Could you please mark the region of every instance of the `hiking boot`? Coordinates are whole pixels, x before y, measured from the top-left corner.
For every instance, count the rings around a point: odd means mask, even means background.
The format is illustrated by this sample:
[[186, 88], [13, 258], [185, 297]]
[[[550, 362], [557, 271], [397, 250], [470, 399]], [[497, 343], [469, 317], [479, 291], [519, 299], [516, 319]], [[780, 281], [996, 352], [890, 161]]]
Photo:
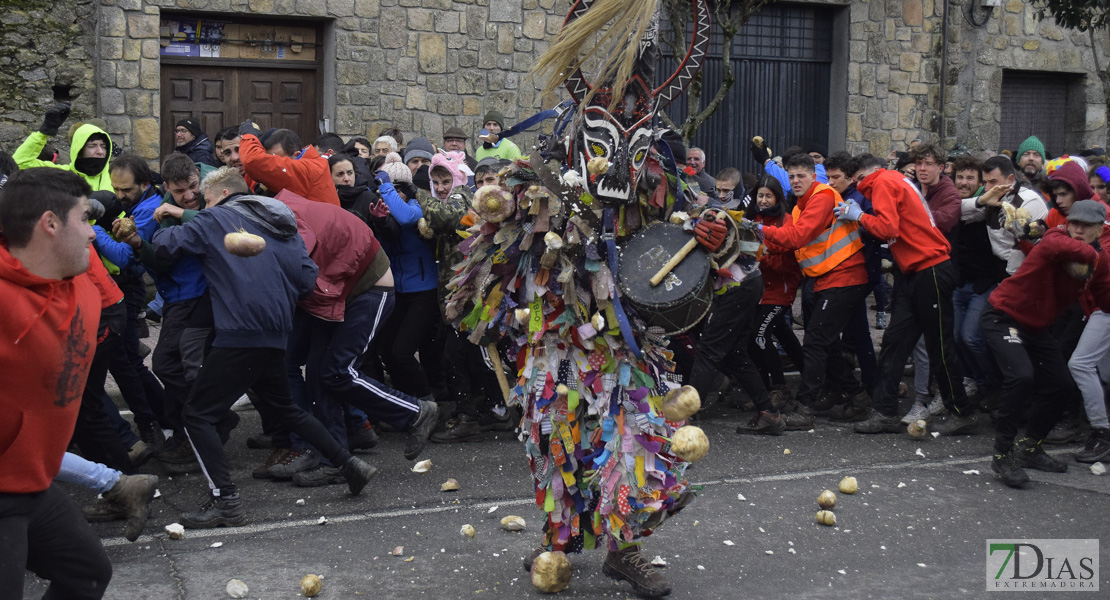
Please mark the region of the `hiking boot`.
[[926, 405], [916, 401], [909, 412], [904, 416], [902, 418], [900, 422], [903, 425], [907, 425], [918, 420], [926, 420], [930, 415], [930, 414]]
[[145, 442], [140, 439], [132, 447], [128, 449], [128, 456], [131, 462], [135, 467], [139, 467], [147, 461], [154, 454], [154, 450], [148, 446]]
[[431, 441], [437, 443], [449, 443], [479, 441], [482, 439], [482, 430], [478, 419], [470, 415], [460, 414], [457, 418], [450, 420], [445, 431], [433, 433], [430, 437]]
[[736, 431], [739, 434], [753, 434], [780, 435], [786, 428], [783, 418], [779, 413], [775, 412], [761, 411], [750, 420], [746, 426], [739, 426]]
[[164, 433], [158, 423], [153, 421], [138, 424], [139, 434], [141, 440], [155, 453], [160, 452], [164, 447], [166, 440]]
[[437, 425], [439, 410], [437, 404], [430, 400], [419, 400], [420, 411], [417, 418], [407, 427], [408, 441], [404, 449], [404, 457], [409, 460], [417, 458], [423, 450], [432, 432]]
[[364, 427], [348, 430], [347, 434], [348, 440], [348, 447], [350, 451], [361, 450], [368, 450], [377, 446], [379, 442], [379, 435], [367, 422]]
[[943, 436], [966, 435], [972, 435], [978, 432], [978, 421], [976, 416], [972, 414], [966, 415], [960, 415], [954, 412], [951, 412], [936, 419], [932, 424], [932, 430]]
[[530, 574], [532, 565], [536, 559], [543, 553], [549, 551], [543, 547], [539, 547], [534, 550], [528, 555], [524, 559], [523, 564], [525, 572]]
[[328, 465], [320, 464], [313, 468], [293, 474], [292, 481], [298, 487], [319, 487], [328, 485], [345, 484], [347, 481], [342, 469]]
[[246, 443], [247, 447], [253, 449], [269, 449], [274, 447], [273, 436], [263, 433], [252, 435], [247, 438]]
[[940, 395], [939, 394], [934, 396], [927, 405], [927, 409], [930, 415], [937, 416], [945, 414], [947, 410]]
[[1059, 421], [1053, 428], [1045, 438], [1044, 443], [1052, 445], [1064, 445], [1073, 443], [1078, 441], [1081, 433], [1079, 423], [1071, 419]]
[[201, 529], [221, 527], [237, 527], [247, 524], [248, 520], [238, 492], [224, 496], [211, 496], [197, 511], [180, 514], [179, 523], [188, 529]]
[[490, 412], [479, 417], [479, 424], [482, 432], [487, 432], [491, 431], [498, 432], [512, 432], [517, 428], [510, 412], [506, 412], [504, 416], [498, 416], [496, 413]]
[[1110, 458], [1110, 429], [1102, 428], [1092, 428], [1091, 437], [1083, 448], [1073, 456], [1077, 462], [1092, 463], [1101, 461]]
[[814, 419], [813, 412], [809, 407], [799, 404], [795, 404], [794, 409], [780, 414], [786, 431], [807, 431], [813, 428], [814, 424]]
[[665, 596], [671, 592], [671, 588], [662, 575], [640, 554], [638, 546], [632, 546], [623, 550], [608, 552], [603, 565], [603, 573], [608, 577], [630, 583], [635, 593], [643, 597], [653, 598]]
[[102, 499], [97, 501], [94, 505], [81, 508], [87, 521], [91, 523], [96, 522], [107, 522], [118, 521], [126, 519], [128, 515], [126, 510], [122, 505], [107, 501]]
[[1018, 464], [1016, 455], [1019, 450], [1016, 445], [1003, 454], [995, 454], [991, 464], [992, 470], [998, 474], [1005, 485], [1014, 488], [1021, 488], [1029, 481], [1029, 477], [1025, 472]]
[[871, 404], [870, 396], [864, 392], [859, 392], [850, 398], [847, 403], [839, 405], [826, 414], [831, 422], [850, 423], [860, 422], [866, 419], [869, 413]]
[[252, 477], [256, 479], [262, 479], [266, 480], [273, 479], [269, 472], [269, 468], [278, 464], [285, 459], [291, 450], [287, 448], [274, 448], [269, 455], [264, 463], [252, 471]]
[[297, 473], [314, 467], [320, 464], [320, 458], [316, 452], [312, 450], [291, 450], [283, 459], [268, 468], [268, 473], [272, 479], [279, 480], [289, 480]]
[[141, 535], [150, 513], [150, 504], [153, 499], [158, 479], [157, 475], [139, 475], [121, 475], [116, 484], [108, 491], [103, 494], [103, 498], [107, 503], [119, 506], [122, 510], [127, 520], [123, 536], [132, 543]]
[[350, 491], [352, 495], [359, 495], [370, 480], [377, 472], [377, 468], [353, 456], [344, 463], [343, 472]]
[[825, 391], [818, 398], [811, 407], [812, 411], [815, 416], [824, 417], [834, 408], [847, 402], [848, 398], [843, 394], [839, 392]]
[[1066, 462], [1051, 457], [1044, 451], [1042, 442], [1036, 442], [1029, 438], [1024, 438], [1015, 444], [1017, 461], [1018, 465], [1024, 468], [1048, 472], [1062, 473], [1067, 471], [1068, 466]]
[[855, 424], [853, 429], [856, 433], [871, 434], [896, 433], [903, 429], [900, 420], [897, 416], [886, 416], [871, 408], [870, 411], [864, 420]]

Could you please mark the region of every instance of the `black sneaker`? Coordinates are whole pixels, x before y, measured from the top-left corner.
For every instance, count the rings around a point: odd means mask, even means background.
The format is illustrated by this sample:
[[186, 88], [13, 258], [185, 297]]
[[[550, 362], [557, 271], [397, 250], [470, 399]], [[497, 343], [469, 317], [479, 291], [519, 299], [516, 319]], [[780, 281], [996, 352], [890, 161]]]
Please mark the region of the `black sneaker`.
[[314, 450], [307, 449], [305, 450], [292, 450], [280, 461], [268, 468], [268, 473], [272, 479], [279, 480], [290, 480], [297, 473], [314, 467], [320, 464], [320, 457]]
[[886, 416], [871, 408], [865, 420], [855, 423], [853, 430], [857, 433], [870, 434], [897, 433], [903, 429], [898, 416]]
[[358, 428], [354, 430], [348, 430], [347, 434], [349, 450], [353, 451], [358, 450], [368, 450], [377, 446], [379, 442], [379, 435], [367, 422], [367, 426]]
[[184, 527], [192, 529], [201, 529], [221, 527], [237, 527], [249, 523], [239, 495], [237, 493], [226, 496], [212, 496], [196, 511], [182, 514], [178, 520]]
[[1044, 450], [1041, 442], [1035, 442], [1027, 437], [1015, 443], [1017, 463], [1021, 467], [1040, 471], [1061, 473], [1066, 472], [1068, 467], [1067, 463], [1049, 456]]
[[127, 520], [123, 536], [129, 541], [133, 542], [141, 535], [150, 513], [150, 504], [153, 499], [158, 479], [156, 475], [121, 475], [116, 484], [108, 491], [102, 495], [106, 503], [120, 506]]
[[977, 417], [973, 414], [963, 416], [952, 411], [937, 418], [932, 424], [932, 430], [943, 436], [966, 435], [972, 435], [978, 432], [978, 422]]
[[761, 411], [754, 416], [746, 425], [739, 426], [736, 431], [739, 434], [770, 435], [780, 435], [786, 428], [783, 418], [778, 412], [774, 413], [766, 411]]
[[246, 443], [247, 447], [253, 449], [269, 449], [274, 447], [273, 436], [263, 433], [252, 435], [247, 438]]
[[370, 480], [377, 472], [377, 468], [353, 456], [344, 463], [343, 471], [350, 491], [352, 495], [359, 495]]
[[1059, 421], [1053, 428], [1045, 438], [1044, 443], [1051, 445], [1065, 445], [1074, 443], [1079, 440], [1081, 433], [1080, 424], [1071, 419]]
[[640, 554], [638, 547], [633, 546], [622, 550], [608, 552], [603, 565], [603, 573], [608, 577], [630, 583], [635, 593], [642, 597], [653, 598], [667, 596], [671, 591], [670, 586], [657, 569]]
[[458, 417], [449, 421], [445, 431], [432, 433], [430, 437], [431, 441], [435, 443], [447, 443], [470, 442], [481, 441], [482, 437], [482, 429], [478, 419], [470, 415], [464, 414], [460, 414]]
[[1021, 488], [1029, 481], [1029, 477], [1022, 468], [1018, 465], [1016, 456], [1017, 448], [1018, 447], [1014, 446], [1004, 454], [996, 454], [992, 459], [991, 467], [993, 471], [999, 475], [1003, 483], [1008, 486], [1014, 488]]
[[348, 483], [342, 469], [328, 465], [320, 464], [313, 468], [295, 474], [292, 479], [295, 486], [302, 487], [319, 487], [329, 485], [344, 484]]
[[826, 390], [818, 398], [811, 407], [814, 415], [818, 417], [825, 417], [832, 410], [836, 407], [845, 404], [848, 400], [843, 393]]
[[161, 427], [156, 421], [138, 423], [139, 437], [155, 454], [161, 451], [164, 447], [166, 439]]
[[434, 401], [426, 400], [419, 400], [420, 411], [417, 417], [407, 429], [408, 441], [404, 450], [405, 459], [413, 460], [421, 454], [432, 432], [437, 425], [439, 411], [438, 406]]
[[479, 417], [479, 423], [481, 431], [508, 432], [514, 431], [516, 427], [511, 413], [507, 412], [505, 415], [500, 417], [494, 413], [491, 412]]
[[1110, 457], [1110, 429], [1100, 428], [1093, 428], [1089, 439], [1084, 448], [1074, 455], [1075, 461], [1086, 463], [1092, 463], [1105, 460]]

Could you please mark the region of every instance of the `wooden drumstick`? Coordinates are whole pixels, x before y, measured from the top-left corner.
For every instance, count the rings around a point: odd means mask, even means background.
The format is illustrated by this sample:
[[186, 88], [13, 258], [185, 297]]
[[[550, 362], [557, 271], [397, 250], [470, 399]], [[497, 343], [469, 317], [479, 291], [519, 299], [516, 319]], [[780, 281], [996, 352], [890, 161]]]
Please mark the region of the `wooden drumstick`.
[[691, 238], [675, 255], [670, 258], [650, 280], [651, 286], [658, 286], [666, 276], [692, 251], [698, 246], [698, 242], [696, 238]]
[[510, 388], [506, 377], [503, 370], [503, 366], [497, 349], [496, 344], [490, 343], [487, 347], [491, 362], [494, 368], [495, 374], [502, 392], [505, 401], [508, 402], [510, 398]]

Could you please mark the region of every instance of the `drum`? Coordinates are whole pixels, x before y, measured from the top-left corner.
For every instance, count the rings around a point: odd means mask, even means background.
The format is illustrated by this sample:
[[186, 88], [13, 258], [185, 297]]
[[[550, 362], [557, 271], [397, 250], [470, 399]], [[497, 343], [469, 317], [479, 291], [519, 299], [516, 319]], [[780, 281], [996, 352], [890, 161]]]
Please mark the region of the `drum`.
[[648, 280], [693, 237], [679, 225], [667, 223], [656, 223], [641, 230], [621, 245], [617, 279], [623, 305], [634, 309], [637, 315], [650, 326], [660, 327], [668, 335], [684, 332], [699, 322], [709, 310], [712, 300], [712, 284], [710, 256], [699, 246], [692, 251], [655, 287]]

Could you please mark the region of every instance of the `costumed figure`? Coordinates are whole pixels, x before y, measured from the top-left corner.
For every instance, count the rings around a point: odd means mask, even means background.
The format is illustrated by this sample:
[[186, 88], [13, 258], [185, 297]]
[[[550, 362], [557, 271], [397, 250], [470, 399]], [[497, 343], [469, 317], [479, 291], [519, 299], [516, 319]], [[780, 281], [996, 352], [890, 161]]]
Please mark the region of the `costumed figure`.
[[[571, 8], [558, 41], [539, 59], [534, 72], [547, 78], [548, 93], [564, 83], [576, 106], [559, 114], [552, 136], [541, 136], [538, 150], [500, 171], [502, 186], [480, 187], [471, 202], [478, 217], [459, 248], [463, 255], [448, 286], [446, 317], [470, 341], [487, 347], [500, 377], [499, 356], [506, 356], [511, 377], [502, 381], [508, 403], [522, 409], [521, 427], [539, 506], [547, 513], [542, 547], [526, 559], [526, 569], [545, 550], [577, 552], [604, 544], [608, 550], [603, 569], [607, 576], [628, 581], [639, 595], [654, 597], [670, 593], [669, 585], [639, 553], [639, 541], [693, 499], [685, 474], [689, 462], [702, 458], [709, 448], [704, 433], [684, 422], [700, 405], [696, 391], [679, 385], [667, 337], [693, 327], [709, 310], [717, 267], [726, 268], [739, 257], [743, 230], [724, 211], [699, 219], [688, 216], [700, 212], [678, 175], [669, 147], [655, 128], [657, 112], [681, 92], [700, 67], [708, 43], [709, 17], [705, 0], [691, 0], [696, 23], [687, 54], [662, 86], [653, 87], [659, 0], [578, 0]], [[587, 45], [604, 58], [596, 88], [586, 83], [578, 50]]]

